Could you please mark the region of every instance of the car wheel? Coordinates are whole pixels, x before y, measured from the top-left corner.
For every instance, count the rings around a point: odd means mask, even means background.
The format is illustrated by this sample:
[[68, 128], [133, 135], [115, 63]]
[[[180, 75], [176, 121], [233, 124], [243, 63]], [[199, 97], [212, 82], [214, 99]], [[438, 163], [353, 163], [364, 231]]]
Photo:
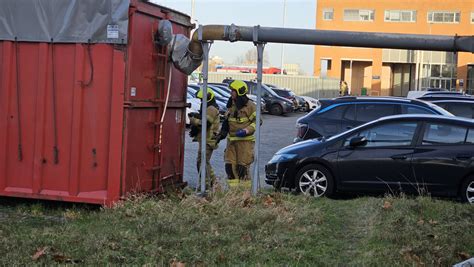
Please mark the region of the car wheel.
[[271, 106], [270, 113], [273, 115], [282, 115], [283, 111], [282, 107], [279, 104], [275, 104]]
[[332, 176], [330, 172], [324, 167], [320, 165], [316, 164], [310, 164], [301, 169], [298, 173], [296, 183], [297, 190], [305, 195], [316, 197], [330, 196], [333, 195], [334, 187], [334, 181]]
[[474, 176], [470, 176], [464, 181], [461, 187], [461, 191], [460, 192], [462, 201], [465, 202], [472, 204], [474, 204]]

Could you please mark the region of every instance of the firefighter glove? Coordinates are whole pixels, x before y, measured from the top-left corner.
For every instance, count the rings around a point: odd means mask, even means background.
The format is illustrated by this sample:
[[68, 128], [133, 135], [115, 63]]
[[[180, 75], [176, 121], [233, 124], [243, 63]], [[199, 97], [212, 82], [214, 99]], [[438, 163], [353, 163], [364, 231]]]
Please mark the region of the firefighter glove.
[[237, 131], [235, 135], [238, 137], [246, 137], [247, 135], [247, 131], [245, 129], [241, 129]]
[[200, 128], [196, 126], [192, 125], [191, 124], [191, 128], [189, 134], [190, 137], [193, 138], [197, 136], [199, 132]]
[[200, 113], [196, 112], [190, 112], [189, 114], [188, 112], [188, 117], [193, 118], [195, 118], [200, 119], [201, 117]]
[[228, 133], [219, 132], [221, 133], [218, 133], [215, 137], [215, 138], [218, 144], [220, 141], [221, 141], [226, 138], [227, 134]]

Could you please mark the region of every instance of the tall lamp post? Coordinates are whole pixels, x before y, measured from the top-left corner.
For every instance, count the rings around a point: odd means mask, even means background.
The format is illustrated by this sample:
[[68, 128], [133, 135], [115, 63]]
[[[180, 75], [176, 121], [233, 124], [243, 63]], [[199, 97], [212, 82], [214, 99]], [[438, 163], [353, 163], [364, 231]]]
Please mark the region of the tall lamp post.
[[195, 17], [195, 0], [191, 0], [191, 22], [194, 23]]
[[[285, 44], [282, 44], [281, 55], [281, 69], [280, 74], [283, 75], [284, 67], [284, 50]], [[286, 17], [286, 0], [283, 0], [283, 28], [285, 27]]]

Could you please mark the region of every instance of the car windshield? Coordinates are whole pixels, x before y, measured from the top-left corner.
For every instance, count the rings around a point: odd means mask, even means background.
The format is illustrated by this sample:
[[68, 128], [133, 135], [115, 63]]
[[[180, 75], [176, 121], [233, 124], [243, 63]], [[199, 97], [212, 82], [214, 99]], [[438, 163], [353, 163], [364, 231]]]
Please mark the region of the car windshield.
[[[231, 96], [227, 94], [221, 89], [216, 86], [208, 86], [215, 94], [217, 98], [227, 98]], [[190, 93], [192, 95], [196, 95], [199, 90], [200, 90], [200, 86], [196, 85], [189, 85], [188, 88], [188, 93]]]
[[272, 84], [264, 84], [267, 86], [273, 89], [273, 88], [277, 88], [277, 86]]
[[454, 116], [453, 114], [442, 108], [435, 104], [429, 103], [427, 103], [430, 107], [434, 109], [442, 115], [447, 116]]
[[274, 91], [269, 87], [264, 84], [262, 84], [262, 89], [267, 91], [269, 93], [274, 96], [278, 96], [279, 95], [274, 92], [276, 91]]
[[216, 92], [217, 91], [223, 96], [227, 98], [231, 97], [230, 96], [230, 93], [226, 92], [224, 89], [223, 90], [221, 86], [213, 86], [213, 88]]
[[368, 124], [372, 123], [373, 122], [369, 122], [355, 127], [349, 130], [345, 131], [342, 132], [332, 136], [325, 138], [323, 136], [322, 141], [327, 141], [339, 138], [339, 137], [348, 133], [350, 133], [354, 132]]
[[290, 91], [278, 89], [274, 89], [274, 92], [278, 94], [278, 95], [286, 98], [289, 97], [293, 96]]
[[197, 92], [197, 90], [192, 87], [188, 87], [187, 90], [188, 88], [188, 93], [192, 95], [194, 98]]
[[213, 89], [213, 91], [216, 96], [216, 97], [225, 98], [227, 97], [225, 96], [218, 90], [214, 87], [209, 87], [212, 91]]
[[201, 89], [200, 88], [200, 86], [196, 84], [190, 84], [187, 86], [195, 90]]

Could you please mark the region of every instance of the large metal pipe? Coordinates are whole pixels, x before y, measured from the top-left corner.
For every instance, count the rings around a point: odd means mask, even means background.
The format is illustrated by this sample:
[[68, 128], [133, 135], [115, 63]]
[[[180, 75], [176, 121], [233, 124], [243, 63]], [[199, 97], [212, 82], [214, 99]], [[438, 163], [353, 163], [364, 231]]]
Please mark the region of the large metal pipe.
[[[230, 27], [229, 26], [221, 25], [208, 25], [204, 26], [199, 26], [202, 27], [202, 41], [218, 40], [228, 40], [226, 39], [225, 39], [226, 33], [226, 27]], [[198, 55], [202, 55], [203, 50], [202, 49], [201, 41], [199, 40], [198, 31], [199, 30], [196, 30], [193, 35], [191, 39], [191, 41], [188, 47], [189, 50], [194, 54]]]
[[[237, 26], [233, 24], [231, 25], [212, 25], [200, 26], [202, 38], [197, 35], [199, 31], [195, 31], [191, 40], [181, 34], [176, 35], [171, 43], [168, 41], [172, 60], [176, 68], [189, 75], [201, 65], [203, 52], [201, 41], [207, 41], [220, 40], [233, 42], [238, 41], [283, 43], [292, 44], [322, 45], [356, 47], [383, 48], [436, 51], [469, 52], [474, 53], [474, 36], [451, 36], [383, 33], [316, 30], [287, 28]], [[161, 39], [171, 39], [158, 33], [158, 44], [166, 41]], [[258, 40], [253, 38], [258, 35]]]
[[[258, 41], [263, 42], [297, 44], [318, 45], [381, 48], [419, 50], [462, 52], [469, 52], [474, 53], [474, 36], [455, 36], [433, 35], [406, 34], [366, 32], [336, 31], [270, 27], [258, 27]], [[242, 26], [233, 25], [209, 25], [203, 26], [203, 36], [202, 40], [221, 40], [234, 42], [237, 41], [248, 41], [253, 42], [254, 31], [254, 27]], [[188, 49], [195, 54], [202, 55], [202, 49], [195, 31]]]

